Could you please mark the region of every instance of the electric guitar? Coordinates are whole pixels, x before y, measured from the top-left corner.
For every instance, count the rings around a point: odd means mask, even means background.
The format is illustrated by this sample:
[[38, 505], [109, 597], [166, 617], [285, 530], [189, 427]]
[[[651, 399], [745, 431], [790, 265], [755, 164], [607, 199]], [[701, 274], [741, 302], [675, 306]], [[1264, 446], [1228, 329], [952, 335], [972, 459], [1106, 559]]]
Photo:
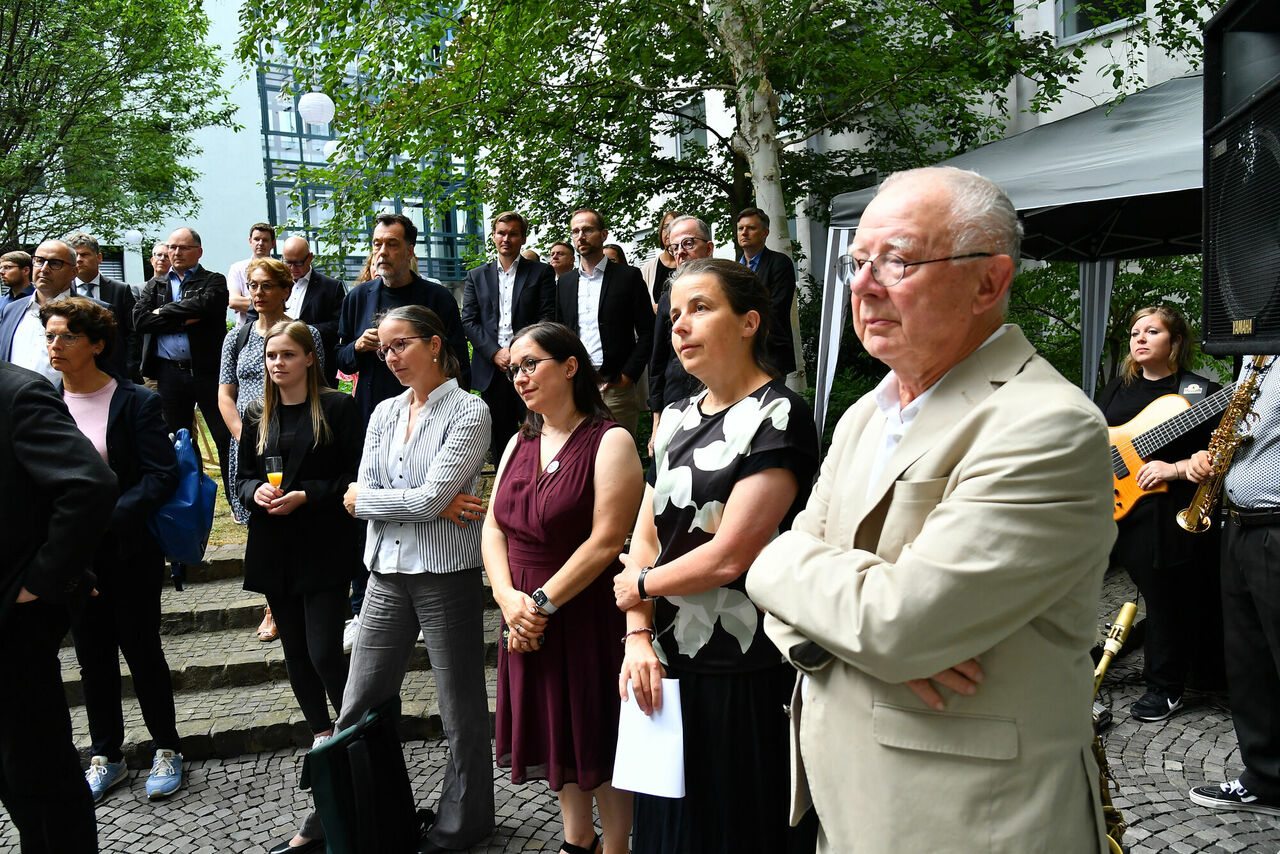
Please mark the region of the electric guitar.
[[1157, 450], [1224, 411], [1229, 403], [1235, 387], [1233, 382], [1193, 406], [1178, 394], [1164, 395], [1152, 402], [1126, 424], [1109, 428], [1114, 482], [1114, 519], [1119, 520], [1128, 514], [1136, 503], [1145, 496], [1169, 490], [1167, 483], [1162, 482], [1150, 490], [1142, 490], [1136, 483], [1136, 474]]

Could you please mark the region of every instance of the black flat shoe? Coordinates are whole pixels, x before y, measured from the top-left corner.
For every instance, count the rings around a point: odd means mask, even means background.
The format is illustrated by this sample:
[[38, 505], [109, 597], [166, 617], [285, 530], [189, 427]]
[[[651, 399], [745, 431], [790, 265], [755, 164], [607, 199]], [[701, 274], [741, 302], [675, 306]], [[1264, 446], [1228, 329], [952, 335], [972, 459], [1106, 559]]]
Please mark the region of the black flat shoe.
[[288, 840], [269, 849], [268, 854], [306, 854], [306, 852], [318, 852], [323, 850], [326, 842], [322, 838], [309, 840], [302, 845], [298, 846], [290, 846]]
[[595, 835], [589, 848], [571, 844], [566, 841], [562, 842], [561, 849], [562, 854], [595, 854], [598, 850], [600, 842], [600, 837]]

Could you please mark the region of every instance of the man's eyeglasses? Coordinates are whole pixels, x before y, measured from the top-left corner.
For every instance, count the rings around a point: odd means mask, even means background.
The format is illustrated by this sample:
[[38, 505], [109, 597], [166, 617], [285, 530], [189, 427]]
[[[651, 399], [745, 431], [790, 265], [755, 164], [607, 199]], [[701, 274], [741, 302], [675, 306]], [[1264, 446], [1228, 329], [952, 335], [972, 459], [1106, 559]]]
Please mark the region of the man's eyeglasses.
[[299, 260], [295, 260], [283, 259], [283, 263], [290, 267], [299, 267], [308, 264], [313, 256], [308, 256]]
[[196, 245], [189, 245], [169, 244], [169, 252], [180, 252], [197, 249]]
[[70, 333], [45, 333], [45, 339], [47, 344], [52, 345], [60, 339], [64, 346], [75, 346], [82, 338], [87, 337], [82, 334]]
[[385, 345], [379, 345], [376, 349], [376, 354], [379, 359], [385, 362], [388, 357], [388, 353], [392, 353], [396, 355], [401, 355], [407, 346], [409, 341], [421, 339], [426, 336], [409, 336], [396, 339]]
[[685, 238], [677, 243], [668, 244], [665, 248], [668, 253], [674, 256], [682, 250], [686, 252], [692, 251], [697, 245], [697, 241], [710, 242], [709, 240], [699, 237], [691, 237]]
[[34, 268], [41, 268], [46, 267], [55, 271], [63, 269], [69, 262], [61, 259], [51, 258], [44, 258], [40, 256], [33, 256], [32, 261]]
[[907, 262], [895, 253], [883, 253], [875, 258], [859, 259], [849, 255], [841, 255], [838, 260], [838, 276], [843, 285], [851, 287], [858, 272], [867, 264], [871, 264], [871, 275], [874, 281], [883, 287], [888, 288], [894, 287], [903, 279], [907, 268], [946, 261], [961, 260], [983, 257], [992, 257], [994, 253], [978, 252], [913, 262]]
[[554, 357], [546, 357], [538, 359], [527, 357], [518, 364], [510, 364], [505, 370], [508, 379], [514, 382], [518, 375], [522, 372], [527, 375], [532, 375], [536, 370], [539, 363], [550, 360], [554, 360]]

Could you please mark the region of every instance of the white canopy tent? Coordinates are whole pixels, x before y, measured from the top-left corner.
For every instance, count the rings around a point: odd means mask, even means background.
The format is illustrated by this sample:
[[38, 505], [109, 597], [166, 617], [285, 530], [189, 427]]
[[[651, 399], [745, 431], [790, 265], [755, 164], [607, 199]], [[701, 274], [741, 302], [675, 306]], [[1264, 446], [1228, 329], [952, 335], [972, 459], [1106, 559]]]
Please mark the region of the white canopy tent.
[[[1121, 104], [1100, 106], [984, 146], [938, 164], [974, 170], [1001, 185], [1025, 221], [1024, 258], [1079, 262], [1085, 391], [1092, 395], [1106, 324], [1117, 259], [1193, 253], [1201, 249], [1203, 177], [1202, 77], [1198, 75], [1171, 80], [1127, 97]], [[845, 250], [865, 208], [875, 194], [874, 188], [835, 197], [828, 231], [815, 413], [819, 431], [823, 428], [848, 301], [836, 275], [837, 259]]]

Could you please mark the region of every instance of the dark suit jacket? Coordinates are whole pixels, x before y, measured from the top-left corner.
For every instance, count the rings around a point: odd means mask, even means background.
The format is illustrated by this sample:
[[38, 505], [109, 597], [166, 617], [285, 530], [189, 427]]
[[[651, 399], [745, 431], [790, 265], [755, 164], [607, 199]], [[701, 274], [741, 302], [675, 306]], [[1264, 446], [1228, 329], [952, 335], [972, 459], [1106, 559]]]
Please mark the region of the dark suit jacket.
[[[498, 279], [499, 265], [496, 260], [467, 271], [461, 313], [462, 324], [474, 350], [475, 359], [472, 365], [471, 389], [484, 392], [496, 376], [503, 379], [491, 359], [499, 349], [498, 332], [501, 311]], [[548, 264], [521, 258], [517, 258], [512, 300], [512, 334], [526, 326], [541, 320], [552, 320], [555, 316], [556, 285], [554, 272]]]
[[[637, 268], [610, 262], [605, 265], [598, 316], [603, 353], [600, 375], [604, 381], [615, 381], [624, 374], [634, 382], [639, 379], [651, 354], [654, 319], [653, 309], [647, 288]], [[561, 275], [557, 284], [558, 317], [564, 323], [581, 336], [578, 309], [579, 273], [576, 269]]]
[[763, 247], [756, 273], [769, 290], [772, 309], [772, 326], [767, 344], [770, 356], [775, 366], [784, 377], [796, 368], [791, 326], [791, 310], [796, 290], [796, 272], [792, 261], [785, 254]]
[[175, 450], [162, 417], [160, 398], [155, 392], [124, 379], [119, 379], [110, 403], [106, 436], [109, 464], [117, 478], [120, 495], [110, 516], [110, 525], [100, 547], [95, 565], [99, 588], [108, 588], [117, 572], [160, 572], [165, 559], [146, 521], [171, 498], [178, 484], [179, 474]]
[[673, 349], [671, 340], [672, 324], [670, 317], [670, 287], [660, 295], [656, 311], [649, 368], [649, 379], [648, 400], [650, 411], [659, 413], [669, 405], [686, 400], [701, 388], [701, 382], [686, 372]]
[[4, 519], [4, 548], [0, 550], [0, 623], [5, 619], [23, 585], [34, 595], [54, 602], [67, 601], [90, 591], [94, 577], [88, 570], [117, 497], [116, 477], [71, 418], [57, 391], [40, 375], [0, 360], [0, 519]]
[[[151, 377], [157, 376], [157, 335], [184, 332], [189, 336], [194, 376], [216, 383], [219, 372], [222, 343], [226, 335], [226, 314], [228, 302], [227, 284], [223, 275], [198, 266], [190, 274], [181, 289], [182, 300], [172, 301], [168, 276], [157, 276], [148, 281], [134, 308], [134, 324], [142, 339], [142, 374]], [[185, 324], [188, 319], [195, 319], [197, 323]], [[152, 314], [157, 307], [161, 314]]]
[[[108, 305], [112, 310], [117, 322], [117, 339], [115, 349], [111, 358], [120, 370], [120, 375], [127, 377], [135, 383], [141, 383], [141, 343], [134, 324], [133, 315], [136, 302], [136, 297], [131, 285], [100, 275], [95, 298]], [[79, 295], [80, 288], [73, 284]]]
[[267, 480], [263, 456], [256, 453], [261, 427], [260, 406], [254, 405], [245, 413], [236, 489], [249, 515], [244, 588], [269, 595], [293, 595], [334, 587], [344, 590], [361, 565], [358, 534], [364, 523], [349, 516], [341, 502], [348, 485], [357, 479], [364, 438], [364, 428], [357, 404], [351, 396], [337, 391], [321, 391], [321, 407], [332, 436], [317, 447], [313, 447], [314, 435], [308, 412], [300, 419], [292, 447], [278, 449], [286, 459], [281, 488], [286, 492], [305, 490], [308, 501], [289, 515], [272, 516], [254, 501], [254, 493]]
[[459, 386], [470, 388], [470, 369], [466, 335], [462, 326], [458, 305], [449, 291], [414, 274], [411, 282], [400, 288], [392, 289], [384, 287], [380, 277], [356, 286], [345, 296], [339, 327], [339, 344], [336, 361], [339, 369], [349, 374], [360, 373], [355, 395], [365, 426], [378, 402], [403, 392], [404, 388], [373, 351], [357, 353], [353, 344], [365, 330], [373, 326], [373, 318], [383, 311], [403, 305], [419, 304], [429, 308], [441, 318], [448, 337], [447, 343], [460, 363]]
[[[9, 303], [0, 312], [0, 359], [8, 360], [12, 358], [12, 348], [14, 335], [21, 320], [35, 296], [32, 294]], [[118, 347], [107, 360], [99, 363], [104, 369], [117, 376], [124, 376], [127, 370], [126, 351]], [[124, 322], [121, 313], [116, 307], [94, 297], [93, 301], [111, 310], [117, 322], [118, 327]]]
[[338, 346], [341, 311], [346, 292], [344, 285], [340, 280], [321, 273], [313, 268], [311, 272], [306, 294], [301, 307], [299, 319], [313, 326], [321, 333], [324, 352], [324, 374], [330, 386], [336, 388], [336, 376], [337, 370], [336, 351]]

